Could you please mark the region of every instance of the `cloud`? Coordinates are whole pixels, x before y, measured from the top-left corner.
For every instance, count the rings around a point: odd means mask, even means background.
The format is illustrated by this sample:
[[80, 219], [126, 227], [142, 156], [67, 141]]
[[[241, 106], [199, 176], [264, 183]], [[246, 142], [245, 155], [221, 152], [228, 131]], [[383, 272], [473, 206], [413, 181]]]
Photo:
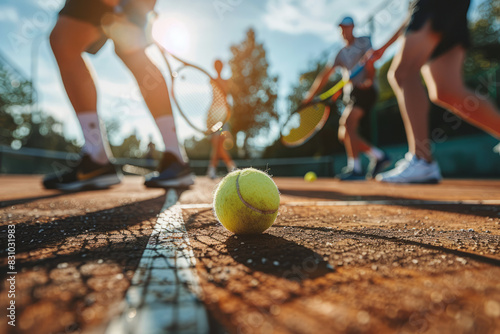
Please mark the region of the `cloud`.
[[11, 22], [16, 23], [19, 19], [19, 15], [17, 11], [14, 7], [6, 6], [0, 6], [0, 22]]
[[311, 34], [323, 36], [324, 39], [331, 40], [331, 36], [336, 33], [336, 25], [332, 18], [330, 7], [326, 0], [309, 0], [305, 1], [295, 0], [271, 0], [267, 2], [266, 14], [264, 14], [263, 21], [268, 28], [272, 30], [284, 32], [290, 34]]
[[266, 7], [266, 11], [263, 16], [262, 20], [268, 29], [296, 35], [301, 34], [311, 34], [316, 35], [326, 41], [331, 42], [339, 39], [339, 34], [337, 26], [343, 16], [349, 15], [353, 17], [356, 23], [357, 29], [368, 30], [367, 20], [375, 14], [374, 20], [376, 27], [376, 33], [386, 30], [387, 26], [397, 21], [403, 21], [407, 6], [401, 4], [399, 0], [380, 0], [376, 1], [360, 0], [350, 0], [347, 5], [345, 1], [333, 0], [269, 0]]

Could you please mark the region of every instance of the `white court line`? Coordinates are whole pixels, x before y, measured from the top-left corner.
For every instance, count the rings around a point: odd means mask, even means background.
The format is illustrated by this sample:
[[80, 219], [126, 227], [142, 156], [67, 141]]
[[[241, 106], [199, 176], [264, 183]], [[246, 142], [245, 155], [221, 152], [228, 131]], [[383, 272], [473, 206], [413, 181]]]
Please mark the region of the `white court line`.
[[[415, 205], [413, 206], [420, 205], [500, 205], [500, 200], [472, 200], [450, 201], [424, 200], [405, 200], [389, 200], [345, 201], [314, 201], [290, 202], [281, 204], [281, 206], [355, 206], [378, 205], [400, 206]], [[212, 204], [204, 203], [202, 204], [183, 204], [179, 205], [181, 209], [205, 209], [212, 208]]]
[[106, 330], [106, 334], [154, 334], [167, 333], [186, 334], [209, 333], [208, 317], [204, 306], [200, 301], [201, 290], [199, 286], [198, 278], [195, 273], [195, 265], [196, 261], [190, 244], [182, 216], [182, 208], [177, 204], [178, 198], [176, 190], [170, 189], [167, 193], [166, 200], [139, 264], [126, 295], [124, 310], [121, 315], [112, 321]]

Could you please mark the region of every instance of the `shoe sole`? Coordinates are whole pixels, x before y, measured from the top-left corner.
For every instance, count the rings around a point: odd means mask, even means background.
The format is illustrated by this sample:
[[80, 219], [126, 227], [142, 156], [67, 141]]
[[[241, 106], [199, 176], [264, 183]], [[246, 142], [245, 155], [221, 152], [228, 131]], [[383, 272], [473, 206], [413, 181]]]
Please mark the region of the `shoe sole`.
[[194, 177], [191, 175], [186, 175], [184, 176], [179, 178], [167, 180], [163, 180], [147, 181], [145, 182], [145, 186], [151, 188], [183, 188], [188, 187], [194, 184]]
[[101, 189], [105, 189], [117, 184], [121, 183], [121, 178], [117, 175], [106, 175], [82, 181], [78, 181], [70, 183], [65, 184], [61, 183], [62, 184], [56, 184], [53, 189], [65, 191], [77, 191], [84, 190]]
[[400, 181], [393, 181], [385, 180], [381, 179], [383, 180], [376, 180], [383, 183], [400, 184], [436, 184], [440, 183], [441, 179], [432, 179], [421, 181], [404, 181], [398, 182]]

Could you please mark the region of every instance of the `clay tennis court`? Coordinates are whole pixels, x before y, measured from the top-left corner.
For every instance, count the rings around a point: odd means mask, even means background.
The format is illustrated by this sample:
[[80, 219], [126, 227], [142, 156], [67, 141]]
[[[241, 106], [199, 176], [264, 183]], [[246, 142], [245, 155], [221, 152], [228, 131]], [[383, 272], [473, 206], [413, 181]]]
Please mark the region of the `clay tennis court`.
[[[262, 235], [246, 237], [232, 235], [217, 222], [210, 205], [216, 182], [200, 176], [193, 187], [176, 193], [172, 191], [144, 189], [140, 177], [127, 177], [123, 184], [108, 190], [71, 193], [43, 190], [38, 176], [1, 176], [2, 187], [0, 215], [3, 233], [7, 233], [7, 225], [15, 225], [16, 261], [15, 289], [16, 327], [10, 327], [2, 320], [1, 333], [194, 333], [500, 333], [500, 182], [489, 180], [448, 180], [439, 185], [383, 185], [372, 182], [341, 183], [327, 178], [308, 184], [300, 178], [274, 178], [282, 194], [278, 220]], [[159, 252], [151, 236], [161, 217], [161, 210], [178, 210], [187, 233], [182, 238], [176, 230], [163, 245], [187, 249], [193, 257], [193, 265], [185, 267], [177, 260], [167, 266], [172, 270], [190, 270], [196, 284], [183, 284], [196, 296], [189, 300], [199, 307], [195, 314], [191, 307], [181, 308], [188, 299], [169, 296], [183, 280], [168, 281], [168, 275], [159, 278], [154, 272], [141, 281], [142, 262], [148, 251]], [[133, 322], [141, 308], [157, 311], [152, 321]], [[2, 308], [9, 306], [8, 283], [4, 277], [0, 299]], [[8, 272], [6, 250], [2, 248], [2, 277]], [[120, 331], [109, 324], [125, 318], [129, 323]], [[169, 196], [179, 203], [166, 207]], [[158, 254], [149, 257], [154, 260], [162, 256]], [[169, 324], [162, 323], [164, 318], [169, 318]]]

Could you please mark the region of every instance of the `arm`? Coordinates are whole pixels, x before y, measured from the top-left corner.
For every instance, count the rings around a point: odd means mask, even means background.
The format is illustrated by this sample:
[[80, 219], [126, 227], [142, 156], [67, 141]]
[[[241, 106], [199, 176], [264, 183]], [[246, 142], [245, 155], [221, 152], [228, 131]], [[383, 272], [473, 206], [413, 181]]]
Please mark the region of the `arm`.
[[316, 78], [314, 82], [303, 101], [303, 104], [309, 103], [328, 82], [329, 79], [332, 74], [337, 66], [338, 65], [327, 65], [320, 73]]
[[380, 48], [376, 50], [371, 50], [365, 55], [367, 63], [369, 62], [373, 63], [381, 58], [384, 53], [402, 34], [406, 28], [409, 22], [410, 18], [408, 17], [399, 28], [391, 38]]

